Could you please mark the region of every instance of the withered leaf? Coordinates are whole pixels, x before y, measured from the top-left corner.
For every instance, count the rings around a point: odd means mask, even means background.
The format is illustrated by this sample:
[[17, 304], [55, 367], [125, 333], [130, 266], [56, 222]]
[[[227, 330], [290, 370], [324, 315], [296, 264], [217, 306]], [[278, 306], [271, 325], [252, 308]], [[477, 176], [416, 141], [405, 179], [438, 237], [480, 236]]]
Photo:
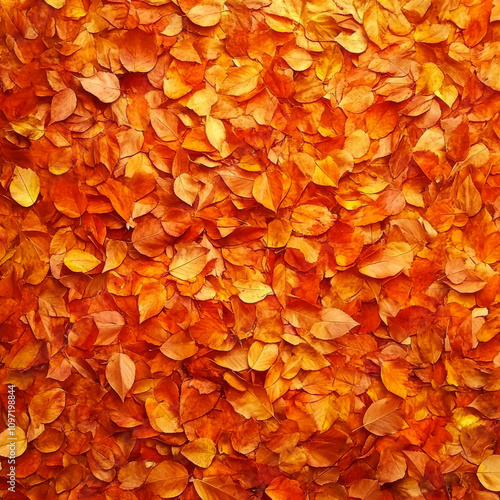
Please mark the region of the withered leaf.
[[80, 250], [72, 249], [64, 256], [64, 263], [71, 271], [85, 273], [91, 271], [101, 264], [101, 261], [91, 254], [91, 253]]
[[174, 498], [181, 494], [185, 489], [188, 483], [189, 476], [187, 471], [184, 466], [176, 462], [169, 460], [164, 460], [154, 467], [151, 471], [146, 480], [146, 485], [150, 493], [158, 495], [162, 498]]
[[29, 412], [31, 419], [39, 424], [47, 424], [56, 420], [64, 410], [66, 402], [66, 392], [61, 388], [54, 388], [35, 395], [31, 400], [29, 407]]
[[118, 78], [112, 73], [102, 71], [98, 71], [95, 75], [85, 78], [81, 78], [80, 82], [85, 90], [98, 98], [102, 103], [112, 103], [120, 97], [121, 93], [120, 84]]
[[393, 434], [402, 429], [405, 424], [405, 421], [399, 409], [400, 405], [399, 401], [395, 399], [391, 399], [383, 398], [369, 406], [363, 417], [363, 426], [370, 432], [378, 436], [383, 436]]
[[51, 107], [51, 123], [65, 120], [72, 115], [76, 108], [77, 104], [77, 97], [75, 93], [72, 89], [67, 88], [62, 90], [55, 95], [52, 100]]
[[9, 190], [12, 197], [18, 204], [24, 207], [31, 207], [36, 201], [40, 192], [40, 180], [36, 172], [28, 168], [16, 167], [15, 168], [13, 177], [9, 187]]
[[135, 381], [136, 369], [135, 364], [126, 353], [114, 353], [109, 359], [106, 366], [106, 377], [109, 383], [124, 402], [125, 397]]

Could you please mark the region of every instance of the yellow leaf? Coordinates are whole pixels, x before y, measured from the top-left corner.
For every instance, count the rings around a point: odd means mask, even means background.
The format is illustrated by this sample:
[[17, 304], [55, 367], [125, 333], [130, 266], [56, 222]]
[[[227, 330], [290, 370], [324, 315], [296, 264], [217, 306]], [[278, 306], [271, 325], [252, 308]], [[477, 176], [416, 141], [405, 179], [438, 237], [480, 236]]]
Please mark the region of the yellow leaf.
[[276, 248], [283, 247], [287, 244], [290, 238], [292, 231], [292, 227], [289, 221], [285, 220], [275, 219], [270, 222], [268, 226], [267, 241], [267, 246], [272, 248]]
[[428, 95], [432, 94], [440, 89], [444, 82], [444, 74], [437, 65], [431, 62], [423, 63], [422, 70], [416, 84], [416, 92], [424, 95]]
[[227, 76], [222, 84], [220, 91], [221, 93], [233, 96], [242, 96], [252, 91], [257, 87], [259, 76], [259, 71], [252, 66], [243, 66], [236, 68], [232, 68], [227, 71]]
[[238, 280], [234, 282], [234, 286], [241, 292], [238, 295], [241, 300], [246, 303], [255, 303], [260, 301], [264, 299], [265, 297], [274, 293], [271, 287], [263, 283], [255, 281], [242, 280]]
[[22, 136], [34, 141], [38, 140], [43, 137], [45, 131], [43, 122], [35, 116], [31, 115], [12, 122], [11, 123], [12, 129], [17, 133]]
[[359, 129], [349, 135], [344, 144], [344, 149], [349, 153], [356, 159], [363, 157], [369, 150], [370, 146], [370, 138], [367, 132]]
[[167, 401], [159, 403], [153, 398], [147, 398], [145, 405], [146, 412], [150, 421], [151, 426], [157, 431], [166, 433], [168, 434], [182, 432], [182, 427], [180, 427], [179, 416], [179, 411], [172, 408]]
[[[212, 106], [218, 101], [218, 97], [215, 91], [212, 88], [208, 87], [192, 94], [187, 103], [186, 106], [200, 116], [204, 116], [208, 115], [210, 111]], [[208, 131], [207, 134], [208, 137]]]
[[181, 454], [194, 464], [205, 469], [210, 466], [215, 456], [217, 450], [214, 442], [208, 438], [199, 438], [189, 443], [182, 448]]
[[56, 9], [60, 9], [65, 6], [66, 0], [45, 0], [46, 3], [50, 6]]
[[[179, 15], [174, 13], [169, 16], [169, 23], [161, 33], [166, 36], [173, 36], [177, 35], [181, 32], [183, 27], [182, 24], [182, 17]], [[170, 0], [161, 0], [165, 4], [170, 2]], [[149, 2], [151, 5], [151, 0]]]
[[265, 344], [259, 341], [255, 341], [250, 347], [248, 354], [248, 363], [249, 367], [257, 371], [267, 371], [276, 360], [279, 353], [277, 344]]
[[388, 12], [379, 6], [378, 2], [373, 2], [365, 13], [363, 19], [363, 24], [368, 38], [382, 49], [384, 49], [389, 45], [386, 41], [386, 32], [387, 32], [389, 23]]
[[339, 105], [343, 109], [352, 113], [362, 113], [368, 109], [373, 104], [375, 99], [372, 87], [360, 85], [355, 87], [346, 93]]
[[0, 457], [6, 457], [13, 458], [21, 456], [27, 450], [27, 440], [25, 432], [22, 428], [16, 426], [14, 427], [10, 427], [4, 430], [0, 435]]
[[13, 178], [9, 188], [12, 198], [20, 205], [24, 207], [30, 207], [35, 203], [40, 192], [40, 181], [38, 175], [33, 170], [21, 168], [16, 166], [14, 172]]
[[315, 67], [316, 75], [320, 80], [324, 81], [329, 80], [342, 69], [344, 60], [342, 52], [337, 44], [330, 44], [325, 50]]
[[327, 156], [327, 157], [321, 160], [316, 161], [315, 166], [315, 170], [312, 179], [314, 183], [318, 185], [325, 186], [338, 187], [338, 185], [340, 174], [338, 165], [331, 156]]
[[178, 127], [179, 120], [171, 111], [159, 108], [161, 109], [155, 109], [151, 111], [151, 124], [154, 130], [160, 139], [167, 142], [179, 140]]
[[74, 272], [80, 272], [84, 273], [89, 272], [96, 268], [101, 262], [93, 255], [87, 252], [80, 250], [71, 250], [67, 252], [64, 258], [64, 264], [69, 269]]
[[136, 368], [135, 364], [127, 354], [121, 353], [114, 353], [109, 359], [106, 368], [106, 378], [111, 386], [124, 402], [127, 393], [133, 385], [135, 380]]
[[451, 25], [447, 24], [432, 24], [427, 21], [417, 26], [414, 35], [414, 40], [417, 42], [433, 44], [442, 42], [448, 39], [451, 29]]
[[212, 116], [207, 116], [205, 124], [205, 129], [207, 137], [211, 145], [218, 150], [222, 158], [226, 158], [231, 152], [228, 144], [226, 138], [226, 131], [223, 123], [221, 120], [210, 117]]
[[226, 389], [226, 396], [227, 400], [233, 407], [236, 411], [248, 419], [253, 418], [257, 420], [266, 420], [274, 416], [274, 409], [264, 388], [260, 386], [249, 386], [246, 390], [242, 391], [231, 388]]
[[169, 271], [175, 278], [186, 281], [194, 281], [196, 278], [203, 270], [208, 261], [207, 256], [208, 251], [206, 248], [192, 244], [184, 246], [179, 246], [178, 250], [170, 263]]
[[309, 404], [311, 411], [311, 415], [315, 422], [317, 429], [321, 432], [325, 432], [329, 430], [339, 415], [338, 407], [336, 401], [336, 397], [332, 395], [328, 395], [319, 400]]
[[500, 91], [500, 58], [495, 57], [491, 60], [486, 61], [478, 62], [479, 67], [477, 72], [477, 76], [480, 81], [494, 90]]
[[348, 34], [345, 32], [340, 33], [334, 40], [346, 50], [351, 53], [358, 54], [363, 53], [367, 48], [367, 41], [364, 35], [361, 31], [357, 31], [350, 34]]
[[458, 97], [458, 92], [457, 88], [453, 85], [443, 85], [440, 89], [435, 92], [435, 95], [441, 99], [451, 108]]
[[311, 329], [311, 335], [322, 340], [332, 340], [342, 336], [349, 332], [353, 328], [359, 324], [343, 311], [336, 308], [324, 308], [321, 312], [321, 321], [314, 324]]
[[488, 490], [497, 492], [500, 491], [500, 455], [491, 455], [484, 460], [479, 466], [477, 472], [477, 476], [482, 485]]
[[405, 242], [390, 242], [383, 249], [371, 255], [368, 260], [361, 262], [359, 269], [360, 273], [373, 278], [381, 279], [395, 275], [404, 270], [408, 270], [413, 260], [413, 254], [411, 246]]

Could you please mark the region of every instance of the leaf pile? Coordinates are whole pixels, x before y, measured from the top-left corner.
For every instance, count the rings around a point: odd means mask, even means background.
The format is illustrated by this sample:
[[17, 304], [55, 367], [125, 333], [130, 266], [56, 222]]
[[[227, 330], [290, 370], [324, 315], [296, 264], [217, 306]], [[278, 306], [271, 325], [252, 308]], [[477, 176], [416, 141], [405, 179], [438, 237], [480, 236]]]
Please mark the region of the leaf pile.
[[[3, 0], [0, 4], [0, 351], [2, 383], [17, 385], [17, 493], [4, 498], [139, 500], [167, 498], [214, 500], [440, 499], [493, 500], [500, 489], [500, 218], [500, 42], [498, 1], [196, 0]], [[0, 433], [0, 456], [7, 457], [7, 432]], [[2, 385], [2, 417], [6, 423], [7, 388]]]

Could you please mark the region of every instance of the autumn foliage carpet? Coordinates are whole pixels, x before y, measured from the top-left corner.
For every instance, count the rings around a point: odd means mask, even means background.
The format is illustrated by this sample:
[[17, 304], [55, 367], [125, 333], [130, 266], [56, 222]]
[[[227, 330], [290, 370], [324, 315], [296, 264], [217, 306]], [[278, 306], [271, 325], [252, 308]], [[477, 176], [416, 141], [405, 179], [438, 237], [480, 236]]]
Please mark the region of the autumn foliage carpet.
[[[0, 368], [3, 431], [7, 425], [7, 386], [16, 386], [16, 489], [9, 492], [3, 480], [0, 495], [7, 500], [154, 500], [167, 497], [185, 500], [497, 500], [500, 486], [500, 275], [500, 4], [494, 0], [143, 0], [0, 0]], [[1, 476], [7, 476], [8, 433], [0, 433]]]

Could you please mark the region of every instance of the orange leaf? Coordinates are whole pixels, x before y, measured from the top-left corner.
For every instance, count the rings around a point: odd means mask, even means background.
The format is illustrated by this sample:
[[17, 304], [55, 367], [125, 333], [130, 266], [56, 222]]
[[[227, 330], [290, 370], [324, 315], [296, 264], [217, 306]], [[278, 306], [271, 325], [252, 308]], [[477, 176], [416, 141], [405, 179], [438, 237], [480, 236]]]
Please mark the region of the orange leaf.
[[131, 360], [129, 356], [123, 353], [115, 353], [110, 357], [106, 366], [106, 378], [111, 386], [124, 402], [126, 395], [131, 388], [135, 381], [136, 369], [135, 363]]
[[120, 84], [118, 79], [114, 74], [107, 72], [99, 71], [94, 75], [87, 78], [79, 78], [80, 82], [85, 90], [98, 98], [102, 103], [111, 103], [117, 100], [121, 94]]
[[77, 97], [74, 91], [68, 88], [62, 90], [55, 95], [52, 100], [51, 107], [51, 123], [62, 121], [66, 119], [73, 114], [76, 108], [77, 104]]
[[187, 471], [183, 465], [169, 460], [164, 460], [154, 467], [151, 471], [146, 481], [147, 490], [153, 494], [160, 496], [162, 498], [174, 498], [181, 494], [187, 486], [189, 477]]
[[159, 314], [165, 305], [165, 302], [167, 297], [167, 293], [164, 285], [157, 280], [148, 277], [143, 283], [140, 290], [138, 300], [138, 304], [140, 319], [140, 323], [142, 323], [148, 319]]
[[405, 424], [405, 421], [399, 409], [400, 401], [384, 398], [374, 403], [368, 408], [363, 417], [363, 426], [370, 432], [378, 436], [384, 436], [393, 434], [402, 429]]

